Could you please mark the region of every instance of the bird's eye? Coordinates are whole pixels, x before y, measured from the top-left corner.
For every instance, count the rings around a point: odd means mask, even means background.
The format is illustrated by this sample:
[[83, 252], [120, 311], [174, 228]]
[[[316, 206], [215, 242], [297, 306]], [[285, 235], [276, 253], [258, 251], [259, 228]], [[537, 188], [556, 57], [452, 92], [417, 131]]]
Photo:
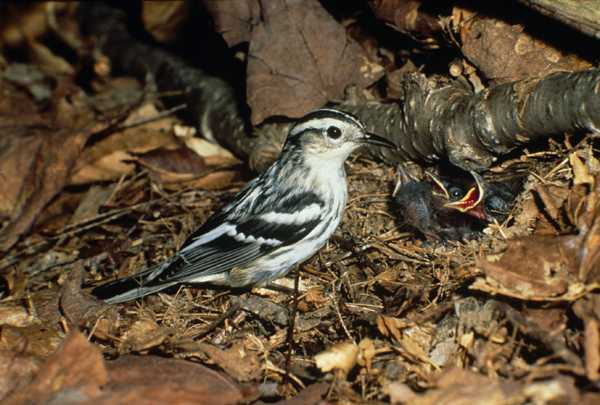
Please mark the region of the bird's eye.
[[340, 129], [339, 128], [334, 126], [331, 126], [327, 128], [327, 136], [332, 139], [336, 139], [340, 138], [341, 134], [342, 134]]
[[457, 198], [462, 197], [463, 193], [461, 189], [457, 187], [452, 187], [448, 190], [451, 198]]

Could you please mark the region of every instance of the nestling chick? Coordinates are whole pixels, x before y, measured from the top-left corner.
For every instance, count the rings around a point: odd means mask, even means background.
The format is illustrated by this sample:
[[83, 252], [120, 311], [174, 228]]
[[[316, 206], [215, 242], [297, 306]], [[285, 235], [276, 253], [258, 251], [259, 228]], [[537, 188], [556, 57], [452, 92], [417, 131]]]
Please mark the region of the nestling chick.
[[472, 171], [471, 175], [473, 180], [469, 181], [463, 177], [439, 177], [430, 173], [426, 173], [431, 182], [419, 181], [410, 177], [401, 165], [398, 169], [398, 180], [394, 194], [394, 202], [405, 224], [411, 226], [430, 239], [467, 239], [471, 238], [484, 227], [485, 223], [496, 220], [501, 221], [506, 218], [516, 195], [516, 191], [512, 185], [497, 182], [491, 183], [486, 181], [478, 174]]

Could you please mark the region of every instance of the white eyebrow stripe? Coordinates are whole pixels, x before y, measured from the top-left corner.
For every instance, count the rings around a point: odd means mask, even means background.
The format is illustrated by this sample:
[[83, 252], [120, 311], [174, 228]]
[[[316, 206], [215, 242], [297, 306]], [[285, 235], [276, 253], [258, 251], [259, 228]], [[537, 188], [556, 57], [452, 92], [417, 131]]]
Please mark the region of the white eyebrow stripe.
[[300, 225], [315, 220], [321, 215], [322, 207], [318, 203], [314, 203], [307, 206], [301, 210], [293, 213], [270, 212], [260, 215], [259, 219], [272, 223], [286, 225], [294, 225], [292, 224]]
[[339, 114], [343, 116], [347, 119], [351, 121], [361, 128], [364, 128], [363, 123], [359, 121], [356, 117], [343, 111], [330, 108], [321, 108], [320, 111], [328, 111], [334, 113]]
[[345, 128], [350, 128], [354, 127], [351, 123], [343, 121], [338, 118], [328, 117], [324, 117], [322, 118], [314, 118], [302, 123], [300, 123], [293, 127], [290, 133], [292, 135], [300, 133], [310, 128], [320, 129], [324, 129], [333, 126], [339, 127], [343, 132]]

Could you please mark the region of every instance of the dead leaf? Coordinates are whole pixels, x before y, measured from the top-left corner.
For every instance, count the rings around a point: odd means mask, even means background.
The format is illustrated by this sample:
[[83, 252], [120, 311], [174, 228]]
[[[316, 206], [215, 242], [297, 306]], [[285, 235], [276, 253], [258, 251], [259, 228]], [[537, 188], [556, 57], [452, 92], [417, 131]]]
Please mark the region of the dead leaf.
[[584, 162], [582, 160], [578, 155], [577, 152], [574, 152], [569, 155], [569, 161], [573, 170], [574, 180], [573, 178], [574, 185], [587, 184], [591, 185], [593, 188], [594, 181], [594, 177], [590, 173]]
[[[99, 350], [89, 342], [78, 332], [73, 332], [65, 339], [58, 350], [43, 364], [33, 379], [22, 384], [17, 380], [17, 384], [4, 384], [0, 378], [0, 389], [13, 390], [9, 397], [3, 399], [3, 404], [39, 403], [100, 404], [128, 403], [145, 404], [167, 403], [176, 404], [203, 403], [221, 405], [249, 402], [257, 398], [257, 390], [251, 387], [243, 389], [220, 374], [203, 366], [189, 362], [152, 356], [122, 356], [116, 360], [105, 363]], [[8, 365], [6, 372], [1, 376], [21, 377], [26, 380], [37, 367], [35, 360], [20, 356], [18, 361], [10, 361], [11, 352], [8, 358], [0, 351], [0, 359], [10, 360], [0, 362], [0, 370]]]
[[[595, 288], [600, 282], [600, 204], [597, 199], [599, 184], [594, 178], [595, 190], [586, 186], [572, 189], [564, 208], [578, 229], [578, 233], [558, 236], [542, 236], [538, 235], [510, 240], [505, 252], [499, 255], [492, 255], [485, 259], [477, 259], [476, 266], [485, 273], [485, 278], [477, 279], [470, 288], [477, 289], [495, 294], [501, 294], [517, 298], [529, 300], [574, 300], [582, 295], [587, 290]], [[581, 188], [589, 190], [580, 197], [577, 191]]]
[[412, 322], [403, 320], [393, 317], [382, 315], [377, 315], [377, 325], [379, 332], [386, 336], [391, 336], [398, 341], [402, 339], [402, 329], [412, 326]]
[[[10, 222], [3, 230], [0, 240], [0, 251], [9, 249], [23, 233], [27, 232], [35, 221], [39, 213], [65, 186], [89, 136], [94, 132], [102, 128], [104, 124], [95, 124], [93, 114], [85, 104], [85, 96], [75, 89], [65, 90], [67, 94], [56, 103], [56, 115], [48, 122], [48, 127], [28, 130], [25, 137], [22, 130], [1, 137], [9, 144], [0, 148], [3, 152], [0, 158], [0, 182], [6, 181], [11, 187], [2, 188], [0, 200], [14, 202]], [[19, 179], [20, 184], [15, 184], [14, 180], [9, 180], [13, 176]]]
[[580, 396], [572, 378], [559, 376], [558, 377], [545, 381], [536, 382], [525, 386], [522, 390], [522, 395], [529, 400], [530, 403], [548, 404], [551, 403], [563, 403], [568, 404], [580, 403]]
[[167, 1], [146, 1], [142, 2], [142, 19], [145, 29], [158, 41], [163, 43], [172, 41], [177, 35], [181, 29], [184, 22], [188, 15], [188, 11], [189, 5], [187, 1], [183, 0]]
[[0, 305], [0, 325], [7, 325], [15, 327], [24, 327], [28, 326], [37, 321], [24, 307], [15, 305]]
[[[297, 395], [289, 399], [284, 400], [268, 404], [275, 405], [326, 405], [322, 399], [329, 389], [329, 384], [322, 382], [320, 383], [312, 384], [304, 389]], [[255, 404], [258, 405], [267, 405], [267, 403], [260, 401]]]
[[442, 25], [437, 17], [429, 14], [420, 9], [424, 2], [421, 0], [379, 0], [377, 1], [370, 1], [369, 4], [377, 18], [381, 19], [390, 24], [395, 28], [402, 32], [412, 34], [420, 37], [433, 35], [433, 34], [442, 30]]
[[317, 367], [323, 372], [328, 372], [334, 370], [339, 370], [345, 377], [357, 363], [359, 352], [359, 347], [352, 342], [341, 342], [314, 356], [314, 359]]
[[522, 314], [530, 321], [534, 322], [536, 324], [543, 330], [547, 330], [552, 335], [557, 335], [563, 332], [566, 327], [568, 319], [563, 308], [541, 308], [531, 307], [533, 308], [526, 307], [521, 310]]
[[[70, 180], [70, 184], [78, 185], [87, 183], [117, 179], [125, 174], [131, 173], [134, 168], [134, 153], [143, 154], [159, 148], [176, 148], [179, 144], [170, 131], [177, 120], [171, 117], [165, 117], [139, 126], [135, 126], [110, 135], [86, 149], [78, 161]], [[148, 103], [141, 106], [129, 115], [123, 124], [125, 126], [158, 116], [159, 112], [153, 104]]]
[[[579, 248], [580, 263], [578, 273], [579, 279], [589, 284], [600, 283], [600, 216], [597, 215], [600, 213], [600, 205], [597, 209], [596, 216], [594, 216], [590, 228], [585, 224], [581, 230], [583, 234], [580, 237], [581, 244]], [[595, 195], [597, 191], [590, 194]]]
[[48, 403], [52, 401], [56, 403], [65, 403], [67, 399], [77, 398], [77, 403], [83, 403], [101, 395], [100, 386], [105, 384], [108, 380], [108, 375], [100, 351], [87, 341], [85, 337], [78, 332], [72, 332], [64, 341], [57, 351], [41, 366], [40, 370], [30, 383], [4, 400], [6, 404], [39, 403]]
[[22, 353], [0, 350], [0, 401], [10, 393], [17, 390], [28, 383], [32, 377], [39, 368], [41, 361], [38, 357]]
[[243, 342], [237, 341], [230, 348], [223, 350], [215, 346], [203, 343], [198, 343], [194, 345], [192, 350], [201, 352], [209, 356], [211, 360], [215, 363], [234, 379], [241, 382], [252, 381], [256, 380], [260, 377], [262, 370], [259, 360], [255, 351], [249, 350], [244, 346]]
[[113, 184], [106, 186], [95, 185], [89, 188], [79, 203], [77, 208], [69, 220], [69, 224], [76, 224], [93, 218], [98, 215], [99, 210], [108, 200], [114, 192], [116, 185]]
[[103, 397], [98, 400], [100, 404], [126, 403], [147, 404], [165, 403], [174, 404], [186, 404], [195, 403], [216, 405], [237, 404], [243, 402], [250, 402], [257, 397], [257, 390], [251, 387], [243, 389], [222, 375], [210, 369], [191, 362], [154, 356], [123, 356], [114, 361], [107, 362], [107, 366], [110, 373], [110, 382], [104, 387], [105, 393]]
[[168, 183], [164, 184], [165, 189], [179, 190], [183, 187], [191, 189], [220, 190], [230, 187], [233, 183], [247, 180], [247, 177], [239, 170], [218, 170], [196, 179], [181, 183], [172, 186]]
[[[556, 234], [556, 228], [553, 224], [557, 224], [560, 226], [564, 226], [562, 215], [561, 208], [569, 195], [569, 191], [566, 185], [561, 186], [538, 184], [536, 184], [534, 188], [536, 194], [542, 202], [541, 207], [537, 207], [535, 212], [538, 218], [538, 223], [535, 231], [540, 234], [544, 231], [544, 227], [549, 228], [547, 233], [554, 235]], [[549, 222], [546, 218], [546, 214], [554, 222]]]
[[136, 321], [130, 325], [128, 330], [121, 336], [122, 341], [119, 347], [119, 352], [130, 352], [128, 351], [138, 352], [145, 351], [158, 346], [163, 343], [168, 336], [168, 330], [160, 326], [152, 319], [145, 318]]
[[261, 3], [261, 20], [252, 30], [247, 71], [247, 100], [252, 110], [252, 123], [256, 124], [273, 115], [294, 117], [298, 117], [317, 107], [321, 106], [331, 100], [342, 98], [346, 87], [353, 85], [363, 88], [380, 78], [383, 73], [381, 66], [369, 63], [366, 54], [355, 41], [347, 37], [344, 28], [329, 15], [317, 0], [309, 0], [301, 2], [287, 0], [275, 0]]
[[279, 325], [284, 326], [289, 323], [289, 315], [288, 308], [278, 304], [272, 300], [250, 294], [247, 298], [232, 300], [232, 303], [239, 303], [242, 309], [262, 318]]
[[194, 127], [188, 127], [181, 125], [174, 125], [173, 132], [177, 138], [183, 141], [187, 147], [193, 151], [199, 156], [205, 159], [207, 165], [215, 166], [222, 165], [232, 165], [241, 163], [230, 151], [217, 144], [196, 136], [196, 131]]
[[371, 339], [367, 338], [363, 338], [358, 345], [359, 349], [359, 353], [357, 361], [359, 365], [365, 367], [370, 374], [372, 367], [372, 361], [375, 356], [376, 352], [374, 343]]
[[467, 370], [458, 369], [454, 368], [447, 371], [441, 375], [437, 382], [437, 389], [432, 389], [412, 400], [410, 404], [421, 405], [433, 405], [442, 403], [448, 405], [484, 404], [487, 405], [506, 405], [519, 402], [514, 402], [520, 395], [520, 385], [514, 382], [503, 380], [494, 380]]
[[498, 258], [478, 259], [476, 266], [487, 275], [485, 279], [479, 279], [470, 287], [477, 289], [529, 300], [568, 299], [573, 299], [583, 291], [583, 285], [578, 282], [577, 273], [578, 267], [576, 250], [578, 245], [578, 236], [549, 237], [539, 236], [513, 240], [509, 241], [507, 250]]
[[47, 46], [35, 40], [29, 40], [27, 44], [29, 57], [32, 62], [53, 76], [71, 76], [75, 74], [75, 69], [66, 59], [56, 54]]
[[258, 23], [260, 19], [260, 6], [258, 0], [203, 0], [202, 2], [214, 21], [216, 31], [222, 35], [230, 48], [240, 43], [249, 41], [252, 31], [252, 27]]
[[3, 19], [3, 24], [0, 25], [0, 44], [4, 46], [13, 47], [17, 47], [23, 44], [29, 39], [38, 37], [46, 33], [48, 28], [47, 20], [45, 12], [46, 4], [42, 3], [38, 3], [31, 7], [12, 7], [8, 9], [4, 9], [3, 12], [7, 12], [12, 18]]
[[64, 330], [60, 324], [61, 315], [59, 309], [59, 299], [57, 291], [41, 290], [29, 296], [27, 311], [33, 315], [32, 321], [18, 327], [7, 325], [2, 326], [0, 336], [0, 350], [9, 350], [25, 354], [30, 354], [40, 358], [46, 358], [56, 351], [64, 339]]
[[416, 399], [417, 395], [412, 389], [405, 384], [400, 382], [392, 382], [384, 387], [384, 391], [390, 398], [390, 403], [393, 404], [403, 403], [405, 404], [412, 403]]
[[587, 377], [592, 381], [597, 381], [600, 377], [600, 330], [598, 321], [594, 318], [590, 318], [585, 321], [584, 333], [585, 339], [585, 368]]
[[65, 317], [72, 326], [76, 328], [80, 326], [84, 326], [87, 323], [95, 322], [101, 314], [102, 314], [114, 309], [100, 300], [99, 301], [81, 290], [83, 263], [80, 261], [75, 264], [61, 290], [60, 301], [60, 307]]
[[499, 19], [481, 15], [475, 15], [463, 21], [460, 27], [461, 50], [468, 59], [482, 71], [485, 76], [495, 84], [503, 83], [533, 77], [542, 77], [558, 71], [577, 71], [591, 67], [590, 63], [575, 54], [566, 53], [540, 38], [535, 37], [528, 33], [523, 24], [515, 23], [511, 24]]
[[154, 179], [162, 183], [172, 183], [176, 182], [187, 181], [201, 176], [209, 170], [204, 159], [184, 146], [176, 149], [162, 149], [164, 148], [155, 149], [146, 153], [137, 155], [134, 160], [144, 167], [149, 170]]

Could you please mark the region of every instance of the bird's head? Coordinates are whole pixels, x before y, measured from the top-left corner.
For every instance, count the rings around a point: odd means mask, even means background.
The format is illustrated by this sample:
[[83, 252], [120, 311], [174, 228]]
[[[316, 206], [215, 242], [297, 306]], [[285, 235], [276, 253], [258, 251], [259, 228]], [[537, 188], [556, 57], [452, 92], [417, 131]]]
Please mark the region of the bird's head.
[[284, 149], [301, 151], [304, 156], [308, 158], [325, 159], [342, 163], [354, 150], [363, 145], [367, 144], [391, 148], [397, 148], [393, 143], [379, 136], [368, 133], [363, 124], [353, 115], [334, 109], [320, 109], [306, 115], [297, 121], [289, 132]]

